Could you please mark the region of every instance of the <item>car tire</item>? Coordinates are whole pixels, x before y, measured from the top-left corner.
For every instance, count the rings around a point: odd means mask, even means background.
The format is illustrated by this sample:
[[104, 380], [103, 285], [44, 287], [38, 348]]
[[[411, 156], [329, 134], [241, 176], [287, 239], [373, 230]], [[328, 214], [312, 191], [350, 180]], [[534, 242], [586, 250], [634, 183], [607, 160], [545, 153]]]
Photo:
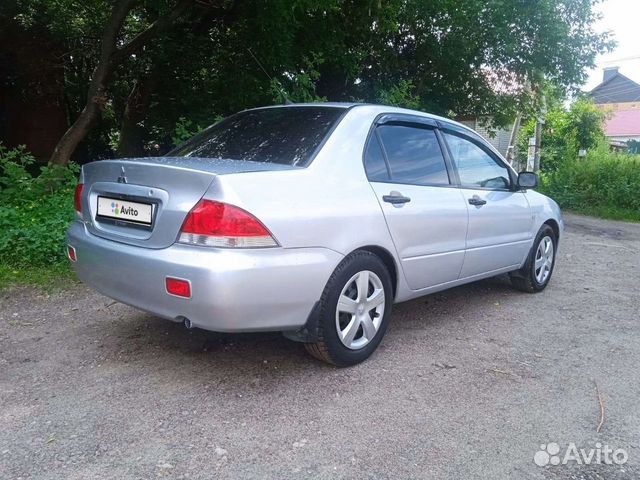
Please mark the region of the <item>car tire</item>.
[[[557, 249], [557, 239], [554, 231], [548, 224], [544, 224], [540, 229], [534, 241], [524, 266], [520, 270], [510, 273], [511, 282], [514, 287], [519, 290], [528, 293], [536, 293], [545, 289], [551, 278], [555, 264]], [[550, 248], [550, 257], [547, 256]]]
[[[313, 343], [306, 343], [305, 347], [308, 352], [319, 360], [341, 367], [345, 367], [357, 364], [365, 360], [376, 350], [386, 331], [391, 313], [393, 298], [393, 290], [391, 277], [383, 261], [373, 253], [366, 251], [356, 251], [345, 258], [337, 267], [327, 283], [319, 303], [318, 340]], [[366, 282], [366, 295], [363, 287]]]

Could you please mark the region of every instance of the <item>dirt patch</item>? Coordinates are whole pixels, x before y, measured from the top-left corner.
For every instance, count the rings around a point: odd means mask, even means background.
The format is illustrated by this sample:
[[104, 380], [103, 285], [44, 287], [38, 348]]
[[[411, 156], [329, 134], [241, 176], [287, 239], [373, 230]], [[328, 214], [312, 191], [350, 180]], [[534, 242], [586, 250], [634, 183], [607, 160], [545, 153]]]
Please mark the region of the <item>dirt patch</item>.
[[[640, 226], [567, 215], [567, 233], [561, 244], [557, 268], [548, 290], [533, 296], [514, 291], [505, 277], [479, 282], [396, 306], [389, 331], [378, 352], [368, 362], [350, 369], [329, 368], [306, 355], [302, 347], [276, 334], [224, 335], [188, 330], [112, 301], [83, 287], [52, 296], [27, 288], [0, 293], [0, 479], [276, 478], [404, 478], [635, 479], [640, 477], [640, 336], [638, 283], [640, 278]], [[598, 443], [625, 449], [630, 457], [624, 466], [600, 465], [537, 466], [532, 459], [541, 446], [550, 442], [592, 449]], [[596, 433], [600, 409], [593, 381], [601, 390], [606, 416], [601, 432]]]

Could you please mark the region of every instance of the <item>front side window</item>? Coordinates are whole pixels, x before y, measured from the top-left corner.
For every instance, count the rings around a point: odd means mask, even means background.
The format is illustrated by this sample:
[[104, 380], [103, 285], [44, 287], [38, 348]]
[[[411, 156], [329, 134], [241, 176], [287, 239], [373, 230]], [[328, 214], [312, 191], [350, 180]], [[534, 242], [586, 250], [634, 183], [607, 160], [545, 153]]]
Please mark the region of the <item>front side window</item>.
[[403, 125], [382, 125], [376, 129], [375, 133], [381, 141], [386, 155], [391, 181], [422, 185], [446, 185], [450, 183], [446, 166], [435, 131], [433, 129], [407, 126]]
[[278, 107], [245, 111], [228, 117], [167, 154], [169, 156], [179, 156], [243, 160], [299, 166], [308, 166], [314, 152], [344, 112], [344, 108], [332, 107]]
[[447, 143], [451, 152], [452, 159], [457, 168], [461, 184], [465, 186], [493, 189], [509, 189], [511, 184], [509, 173], [507, 168], [503, 165], [499, 164], [497, 160], [482, 148], [469, 140], [460, 136], [447, 132], [443, 132]]

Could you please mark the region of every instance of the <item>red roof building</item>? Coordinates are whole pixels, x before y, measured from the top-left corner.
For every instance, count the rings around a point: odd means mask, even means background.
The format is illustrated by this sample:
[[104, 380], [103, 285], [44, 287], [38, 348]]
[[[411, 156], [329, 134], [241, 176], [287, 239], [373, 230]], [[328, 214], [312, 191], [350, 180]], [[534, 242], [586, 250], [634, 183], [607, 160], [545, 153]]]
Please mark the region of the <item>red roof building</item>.
[[632, 109], [628, 110], [620, 110], [614, 111], [611, 117], [605, 124], [605, 132], [606, 136], [621, 140], [624, 140], [632, 138], [640, 138], [640, 109]]
[[630, 140], [640, 140], [640, 85], [619, 72], [617, 67], [604, 69], [603, 82], [593, 89], [590, 94], [595, 104], [610, 111], [610, 116], [605, 125], [605, 135], [614, 142], [626, 142]]

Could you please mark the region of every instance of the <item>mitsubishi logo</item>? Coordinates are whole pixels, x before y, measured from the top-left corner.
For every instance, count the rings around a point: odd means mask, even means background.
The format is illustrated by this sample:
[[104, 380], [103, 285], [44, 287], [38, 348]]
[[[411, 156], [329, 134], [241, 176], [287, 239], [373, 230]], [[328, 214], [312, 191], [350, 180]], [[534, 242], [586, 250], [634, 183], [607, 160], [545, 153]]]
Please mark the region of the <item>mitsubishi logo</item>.
[[126, 184], [127, 183], [127, 179], [125, 175], [125, 171], [124, 167], [121, 167], [121, 175], [118, 177], [117, 182], [120, 183]]

